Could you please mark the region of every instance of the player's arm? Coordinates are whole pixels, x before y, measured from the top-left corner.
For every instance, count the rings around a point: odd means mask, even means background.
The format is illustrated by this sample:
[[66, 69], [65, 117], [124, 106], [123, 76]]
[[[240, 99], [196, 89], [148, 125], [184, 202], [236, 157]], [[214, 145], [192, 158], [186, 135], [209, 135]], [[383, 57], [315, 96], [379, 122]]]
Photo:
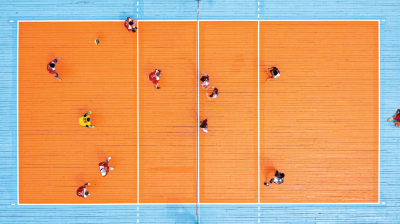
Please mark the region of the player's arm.
[[83, 115], [85, 117], [92, 113], [90, 110], [89, 112]]

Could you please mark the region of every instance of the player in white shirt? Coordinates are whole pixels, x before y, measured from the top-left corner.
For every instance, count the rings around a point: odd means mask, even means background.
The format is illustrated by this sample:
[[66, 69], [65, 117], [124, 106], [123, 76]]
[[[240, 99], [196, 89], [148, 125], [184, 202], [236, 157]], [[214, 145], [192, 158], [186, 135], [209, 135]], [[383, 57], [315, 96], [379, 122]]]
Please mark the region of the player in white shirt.
[[282, 184], [284, 181], [285, 174], [284, 173], [280, 173], [277, 169], [276, 171], [274, 179], [273, 177], [269, 182], [264, 182], [264, 185], [267, 186], [268, 186], [273, 183], [278, 184]]
[[114, 170], [114, 168], [113, 167], [109, 167], [108, 164], [109, 160], [111, 160], [111, 157], [108, 157], [107, 161], [99, 163], [99, 168], [102, 175], [104, 177], [108, 174], [109, 170]]

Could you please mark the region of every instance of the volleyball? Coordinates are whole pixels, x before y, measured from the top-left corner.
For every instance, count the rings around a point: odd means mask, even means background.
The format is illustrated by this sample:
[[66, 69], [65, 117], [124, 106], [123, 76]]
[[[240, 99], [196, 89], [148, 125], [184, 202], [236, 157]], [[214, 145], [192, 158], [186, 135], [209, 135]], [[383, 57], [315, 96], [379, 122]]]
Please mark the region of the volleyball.
[[94, 41], [97, 46], [99, 44], [99, 40], [97, 39]]

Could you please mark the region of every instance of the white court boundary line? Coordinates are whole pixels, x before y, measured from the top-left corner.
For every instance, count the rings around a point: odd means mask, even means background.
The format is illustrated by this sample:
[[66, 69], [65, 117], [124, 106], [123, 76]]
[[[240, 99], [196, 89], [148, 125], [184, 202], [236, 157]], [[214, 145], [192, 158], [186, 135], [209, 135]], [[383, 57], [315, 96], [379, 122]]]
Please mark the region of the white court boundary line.
[[[225, 21], [230, 22], [228, 21], [237, 22], [244, 22], [251, 21], [256, 22], [260, 21], [261, 22], [268, 21], [275, 22], [273, 21], [280, 22], [299, 22], [306, 21], [310, 22], [331, 21], [347, 21], [351, 22], [358, 21], [379, 21], [381, 20], [360, 19], [358, 20], [199, 20], [199, 22], [209, 22], [207, 21], [216, 22], [223, 22]], [[126, 20], [28, 20], [18, 20], [18, 22], [122, 22]], [[137, 21], [146, 22], [197, 22], [197, 20], [139, 20]]]
[[17, 204], [19, 204], [19, 78], [19, 37], [19, 22], [18, 20], [17, 27]]
[[[307, 21], [312, 22], [335, 21], [346, 21], [350, 22], [359, 21], [378, 21], [378, 79], [378, 96], [379, 100], [378, 107], [378, 180], [378, 203], [260, 203], [260, 126], [259, 114], [260, 112], [259, 97], [259, 79], [258, 82], [258, 203], [202, 203], [198, 202], [199, 204], [212, 205], [230, 204], [235, 205], [244, 204], [249, 205], [253, 204], [272, 205], [314, 205], [318, 204], [327, 205], [359, 205], [380, 204], [381, 199], [380, 196], [380, 142], [380, 73], [380, 40], [381, 42], [380, 33], [380, 20], [370, 20], [357, 19], [353, 20], [199, 20], [198, 22], [208, 22], [233, 21], [231, 22], [240, 21], [258, 22], [258, 80], [259, 78], [259, 48], [260, 50], [259, 41], [259, 22], [269, 21], [274, 22], [294, 22]], [[116, 203], [96, 204], [20, 204], [19, 199], [19, 23], [22, 22], [122, 22], [126, 20], [28, 20], [18, 20], [17, 33], [17, 199], [18, 205], [136, 205], [140, 204], [145, 205], [157, 205], [180, 204], [194, 205], [198, 203], [139, 203], [139, 31], [137, 34], [137, 170], [137, 203], [122, 203], [114, 204]], [[196, 22], [198, 20], [139, 20], [142, 22]], [[198, 195], [199, 193], [198, 201], [200, 201], [199, 186], [199, 180], [198, 183]], [[200, 155], [198, 155], [198, 167], [199, 169]], [[200, 108], [198, 106], [198, 120], [199, 118], [199, 112]], [[198, 153], [200, 147], [198, 140]], [[198, 133], [198, 139], [199, 141], [199, 130]], [[198, 37], [199, 35], [199, 29], [198, 31]], [[198, 50], [199, 48], [199, 42], [198, 44]], [[198, 60], [198, 66], [199, 64], [199, 58]]]
[[[321, 205], [319, 204], [326, 205], [370, 205], [374, 204], [375, 205], [380, 203], [199, 203], [202, 205]], [[56, 206], [63, 205], [68, 205], [72, 206], [79, 205], [86, 205], [84, 206], [93, 205], [97, 206], [106, 205], [136, 205], [134, 206], [141, 205], [195, 205], [198, 203], [139, 203], [141, 204], [135, 203], [118, 203], [120, 204], [112, 203], [105, 203], [103, 204], [17, 204], [20, 205], [28, 205], [26, 206], [36, 205], [41, 206], [39, 205], [47, 206], [58, 205]]]
[[380, 64], [381, 59], [380, 56], [380, 43], [381, 45], [380, 38], [380, 20], [378, 20], [378, 61], [378, 101], [379, 101], [378, 106], [378, 201], [379, 205], [381, 203], [380, 192], [380, 187], [381, 183], [380, 178], [380, 151], [381, 153], [380, 146], [380, 142], [381, 144], [380, 137], [380, 96], [380, 71], [381, 73]]

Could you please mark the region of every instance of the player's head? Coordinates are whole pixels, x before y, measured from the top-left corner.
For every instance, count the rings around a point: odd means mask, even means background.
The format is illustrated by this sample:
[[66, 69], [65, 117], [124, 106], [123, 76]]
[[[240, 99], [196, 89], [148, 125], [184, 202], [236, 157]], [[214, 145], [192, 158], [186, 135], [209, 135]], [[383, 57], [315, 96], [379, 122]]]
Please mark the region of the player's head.
[[130, 25], [132, 26], [133, 25], [133, 21], [130, 21], [129, 24]]
[[51, 68], [54, 68], [55, 67], [55, 63], [51, 62], [50, 65]]
[[158, 70], [156, 70], [156, 74], [158, 77], [162, 76], [161, 72]]
[[103, 167], [100, 171], [103, 173], [106, 172], [106, 171]]
[[215, 88], [213, 92], [213, 94], [219, 95], [218, 94], [218, 89]]
[[87, 190], [85, 193], [86, 196], [90, 195], [90, 194]]
[[204, 82], [205, 80], [206, 82], [207, 78], [206, 76], [202, 76], [202, 78], [200, 80]]
[[277, 75], [279, 73], [278, 70], [274, 70], [276, 71], [273, 71], [274, 75]]
[[92, 120], [89, 118], [87, 118], [87, 121], [90, 122]]

